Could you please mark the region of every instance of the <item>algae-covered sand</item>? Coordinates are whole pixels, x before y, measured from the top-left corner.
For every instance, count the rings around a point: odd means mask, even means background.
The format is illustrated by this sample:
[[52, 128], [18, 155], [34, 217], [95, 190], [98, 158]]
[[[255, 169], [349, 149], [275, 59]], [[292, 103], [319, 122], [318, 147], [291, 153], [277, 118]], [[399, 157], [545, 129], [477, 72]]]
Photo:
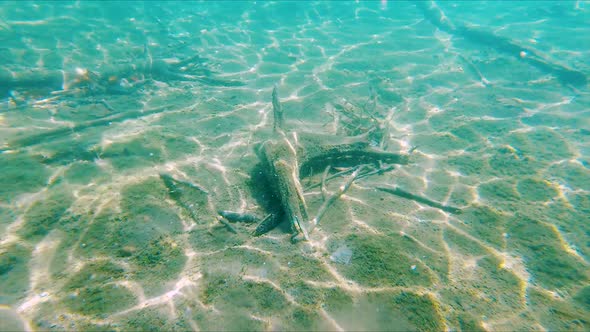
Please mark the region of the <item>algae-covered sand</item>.
[[[223, 2], [191, 3], [5, 3], [0, 10], [0, 34], [7, 43], [0, 51], [3, 72], [54, 71], [80, 73], [79, 90], [53, 91], [21, 87], [7, 90], [0, 108], [0, 314], [2, 328], [41, 330], [469, 330], [590, 330], [590, 243], [589, 96], [587, 87], [568, 83], [554, 74], [563, 66], [590, 75], [590, 55], [579, 39], [590, 14], [587, 8], [553, 1], [536, 5], [492, 3], [480, 8], [468, 2], [434, 4], [456, 25], [473, 23], [505, 43], [482, 45], [459, 34], [459, 30], [439, 29], [414, 2], [350, 2], [235, 2], [232, 10]], [[272, 198], [255, 152], [256, 145], [274, 137], [271, 92], [276, 84], [289, 130], [334, 135], [347, 125], [343, 109], [370, 108], [381, 116], [383, 140], [370, 142], [393, 152], [411, 153], [411, 163], [357, 181], [330, 207], [308, 241], [292, 244], [287, 221], [263, 236], [251, 236], [257, 224], [234, 223], [232, 233], [218, 221], [218, 210], [249, 212], [262, 218], [272, 210]], [[94, 86], [90, 72], [145, 59], [197, 61], [173, 68], [184, 76], [147, 76], [126, 72], [124, 77], [101, 77], [106, 83]], [[537, 51], [552, 66], [544, 67], [505, 52], [506, 39]], [[460, 210], [457, 214], [377, 189], [384, 186], [396, 188]], [[321, 187], [304, 191], [309, 210], [314, 214], [324, 202]], [[301, 180], [304, 189], [323, 181], [319, 170]], [[347, 178], [341, 176], [326, 183], [326, 192], [335, 193]], [[162, 175], [178, 180], [180, 192], [171, 192]]]

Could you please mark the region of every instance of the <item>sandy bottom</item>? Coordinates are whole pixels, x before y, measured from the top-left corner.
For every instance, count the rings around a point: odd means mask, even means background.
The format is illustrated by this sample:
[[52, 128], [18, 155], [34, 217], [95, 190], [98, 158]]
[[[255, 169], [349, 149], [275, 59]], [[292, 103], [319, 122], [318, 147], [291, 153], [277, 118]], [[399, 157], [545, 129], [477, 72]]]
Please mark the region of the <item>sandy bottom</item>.
[[[117, 8], [94, 13], [91, 2], [80, 8], [66, 6], [52, 18], [38, 17], [38, 24], [24, 22], [17, 5], [3, 7], [0, 35], [16, 31], [29, 35], [0, 52], [15, 72], [28, 66], [100, 69], [99, 63], [142, 56], [142, 32], [153, 32], [147, 38], [153, 57], [182, 58], [197, 52], [217, 71], [216, 77], [243, 82], [244, 86], [226, 87], [191, 81], [150, 81], [121, 95], [42, 95], [24, 89], [1, 105], [0, 135], [0, 318], [9, 329], [102, 330], [517, 330], [590, 330], [590, 222], [590, 138], [587, 87], [571, 89], [551, 76], [491, 48], [482, 49], [434, 29], [411, 3], [401, 3], [401, 11], [356, 3], [299, 8], [303, 16], [279, 15], [280, 5], [267, 3], [225, 15], [221, 8], [136, 8], [136, 17], [112, 18]], [[412, 163], [356, 182], [328, 211], [308, 242], [291, 244], [287, 224], [259, 237], [251, 236], [256, 224], [234, 224], [236, 235], [216, 221], [216, 210], [250, 212], [262, 217], [267, 213], [261, 201], [269, 192], [258, 179], [255, 145], [273, 137], [271, 91], [276, 83], [290, 131], [334, 134], [342, 125], [338, 104], [365, 105], [372, 92], [377, 98], [376, 110], [387, 128], [386, 145], [391, 152], [412, 152]], [[453, 214], [374, 189], [384, 185], [396, 185], [405, 190], [463, 210], [461, 214]], [[159, 176], [161, 172], [205, 190], [186, 187], [181, 201], [173, 199]], [[323, 204], [321, 191], [317, 188], [304, 193], [312, 215]], [[548, 55], [574, 61], [590, 55], [547, 48]], [[81, 27], [69, 40], [58, 36], [66, 21]], [[535, 21], [539, 12], [522, 23], [538, 33], [547, 27]], [[336, 192], [344, 177], [328, 182], [327, 191]], [[320, 182], [320, 174], [302, 179], [304, 186]], [[523, 27], [507, 24], [505, 33], [518, 34]], [[332, 10], [334, 17], [321, 21], [319, 12]], [[47, 51], [67, 42], [80, 48], [76, 51], [66, 47]], [[589, 64], [577, 63], [588, 74]], [[97, 23], [114, 28], [97, 30]]]

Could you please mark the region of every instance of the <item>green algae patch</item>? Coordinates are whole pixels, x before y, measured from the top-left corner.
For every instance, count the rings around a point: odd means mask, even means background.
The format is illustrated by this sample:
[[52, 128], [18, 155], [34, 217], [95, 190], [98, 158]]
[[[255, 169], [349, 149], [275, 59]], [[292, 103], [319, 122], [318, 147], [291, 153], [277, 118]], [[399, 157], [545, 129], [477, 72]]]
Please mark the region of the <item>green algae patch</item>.
[[180, 245], [172, 238], [168, 236], [161, 236], [151, 242], [137, 253], [132, 259], [137, 267], [135, 275], [148, 286], [145, 293], [150, 293], [162, 287], [162, 283], [178, 277], [184, 266], [187, 258], [184, 254]]
[[10, 304], [14, 303], [25, 294], [29, 287], [29, 269], [28, 264], [31, 257], [30, 249], [18, 244], [14, 244], [4, 248], [0, 248], [0, 303], [6, 304]]
[[492, 154], [488, 161], [491, 168], [489, 172], [483, 173], [492, 176], [504, 177], [508, 176], [529, 176], [530, 174], [534, 174], [546, 165], [528, 154], [526, 154], [522, 151], [512, 147], [504, 146], [489, 152]]
[[467, 237], [453, 230], [453, 229], [448, 228], [444, 230], [443, 236], [446, 244], [452, 249], [457, 251], [463, 255], [468, 256], [480, 256], [490, 254], [485, 247], [482, 247], [481, 245]]
[[122, 211], [128, 223], [137, 223], [143, 225], [144, 228], [154, 228], [161, 232], [166, 233], [179, 232], [183, 230], [181, 221], [176, 210], [169, 206], [166, 201], [169, 191], [159, 177], [151, 177], [141, 182], [129, 185], [122, 189], [121, 194], [121, 205]]
[[221, 224], [217, 227], [214, 227], [210, 229], [205, 227], [198, 227], [189, 231], [189, 239], [188, 241], [192, 248], [199, 251], [210, 251], [223, 249], [229, 247], [237, 246], [242, 244], [246, 241], [246, 237], [242, 234], [235, 234], [227, 230]]
[[590, 322], [588, 319], [590, 311], [579, 307], [570, 302], [555, 298], [544, 292], [539, 291], [534, 288], [528, 288], [528, 302], [531, 308], [530, 310], [535, 313], [535, 317], [543, 327], [549, 330], [558, 331], [586, 331], [590, 330]]
[[461, 139], [468, 141], [471, 144], [483, 144], [483, 137], [471, 123], [469, 124], [464, 124], [455, 128], [450, 131], [450, 133]]
[[46, 185], [47, 180], [50, 175], [50, 171], [31, 156], [22, 152], [10, 154], [6, 153], [0, 155], [2, 162], [2, 172], [0, 172], [0, 201], [9, 202], [22, 193], [38, 191], [42, 187]]
[[491, 256], [486, 256], [477, 261], [478, 276], [485, 276], [478, 280], [470, 281], [465, 281], [465, 285], [471, 285], [473, 289], [484, 294], [484, 296], [479, 296], [479, 302], [485, 304], [489, 308], [495, 308], [495, 312], [507, 311], [506, 313], [525, 309], [524, 303], [523, 299], [525, 295], [523, 292], [526, 281], [520, 279], [514, 274], [508, 270], [502, 267], [503, 263], [496, 258]]
[[420, 295], [409, 292], [373, 292], [358, 295], [352, 302], [344, 300], [337, 306], [326, 307], [326, 311], [336, 320], [341, 327], [348, 331], [439, 331], [444, 330], [444, 319], [438, 301], [428, 294]]
[[151, 331], [155, 332], [168, 331], [192, 331], [193, 329], [187, 320], [182, 314], [175, 318], [170, 317], [166, 309], [156, 308], [151, 307], [136, 311], [135, 311], [121, 317], [117, 325], [117, 330], [124, 331]]
[[[189, 131], [185, 134], [178, 132], [178, 123], [175, 124], [171, 124], [170, 131], [163, 127], [163, 132], [154, 132], [150, 134], [150, 138], [162, 145], [161, 150], [165, 152], [162, 153], [162, 157], [171, 160], [179, 159], [188, 154], [193, 154], [199, 151], [200, 147], [195, 140], [190, 139], [190, 135], [194, 135], [194, 131]], [[150, 157], [155, 157], [155, 154]]]
[[51, 230], [55, 228], [62, 217], [70, 206], [73, 200], [73, 198], [70, 193], [61, 188], [57, 188], [47, 196], [47, 197], [32, 204], [32, 205], [26, 212], [24, 216], [26, 221], [25, 225], [17, 233], [25, 239], [36, 241], [48, 234]]
[[425, 271], [426, 269], [420, 262], [406, 254], [403, 250], [408, 248], [397, 248], [392, 243], [393, 238], [384, 236], [376, 236], [358, 235], [354, 234], [348, 236], [345, 240], [346, 245], [351, 249], [352, 253], [351, 259], [349, 264], [341, 264], [337, 265], [338, 270], [347, 278], [359, 283], [364, 286], [374, 287], [395, 286], [427, 286], [431, 284], [430, 275]]
[[558, 163], [551, 166], [547, 171], [548, 173], [560, 178], [567, 182], [568, 186], [573, 189], [582, 189], [590, 192], [590, 163], [587, 161], [582, 161], [583, 164], [572, 162], [571, 161], [566, 163]]
[[170, 238], [163, 236], [150, 243], [144, 248], [134, 257], [134, 261], [143, 268], [153, 268], [162, 266], [162, 264], [166, 264], [168, 260], [177, 258], [177, 257], [182, 255], [182, 249]]
[[538, 202], [542, 202], [547, 201], [558, 195], [557, 191], [548, 181], [536, 178], [526, 178], [519, 181], [517, 187], [518, 191], [523, 199], [530, 201]]
[[[72, 244], [78, 242], [78, 245], [75, 249], [76, 254], [85, 257], [93, 257], [99, 255], [105, 255], [111, 257], [127, 258], [136, 254], [153, 240], [165, 234], [177, 234], [181, 232], [182, 226], [179, 218], [173, 210], [162, 206], [156, 197], [146, 193], [143, 200], [138, 198], [136, 205], [131, 207], [131, 201], [126, 201], [122, 212], [116, 212], [109, 209], [105, 209], [95, 216], [91, 214], [80, 216], [73, 216], [65, 218], [64, 228], [67, 232], [66, 242]], [[128, 197], [123, 200], [131, 199]], [[81, 237], [78, 241], [77, 236]]]
[[194, 320], [202, 331], [264, 331], [269, 330], [267, 323], [253, 317], [251, 312], [247, 309], [239, 308], [241, 309], [233, 309], [229, 311], [218, 312], [212, 313], [199, 310], [194, 315]]
[[566, 140], [556, 131], [545, 127], [539, 127], [532, 131], [524, 132], [515, 132], [506, 136], [507, 143], [515, 147], [524, 154], [533, 156], [535, 159], [545, 161], [554, 161], [567, 160], [573, 158], [574, 154], [570, 149]]
[[464, 227], [461, 227], [472, 235], [497, 249], [503, 249], [505, 244], [505, 239], [502, 233], [504, 232], [508, 216], [504, 215], [500, 211], [484, 206], [475, 206], [463, 211], [461, 217]]
[[63, 302], [68, 309], [86, 315], [102, 317], [106, 315], [114, 313], [133, 306], [137, 302], [135, 296], [127, 289], [121, 286], [113, 284], [108, 284], [101, 286], [88, 286], [78, 289], [76, 293], [67, 295]]
[[380, 309], [377, 318], [378, 325], [382, 329], [388, 329], [388, 327], [395, 326], [398, 321], [403, 318], [410, 324], [409, 330], [424, 331], [439, 331], [444, 330], [444, 322], [438, 302], [428, 295], [419, 295], [407, 292], [402, 293], [395, 295], [377, 293], [368, 295], [368, 300], [373, 303], [378, 302]]
[[459, 150], [463, 149], [466, 145], [466, 141], [463, 140], [447, 132], [448, 133], [420, 134], [415, 135], [413, 140], [413, 144], [420, 147], [420, 149], [428, 153], [447, 153], [455, 150]]
[[285, 317], [284, 315], [283, 325], [278, 327], [281, 330], [306, 331], [319, 330], [322, 322], [322, 319], [316, 310], [311, 308], [301, 307], [294, 307]]
[[[109, 323], [106, 323], [102, 325], [89, 322], [82, 321], [82, 322], [77, 323], [75, 329], [70, 329], [73, 330], [81, 331], [102, 332], [112, 332], [117, 331], [117, 328]], [[64, 327], [65, 328], [61, 328], [61, 330], [68, 330], [68, 329]]]
[[218, 252], [204, 256], [200, 259], [200, 263], [204, 266], [209, 266], [208, 271], [213, 274], [218, 273], [236, 276], [241, 275], [256, 275], [268, 278], [283, 274], [277, 265], [269, 259], [269, 256], [262, 253], [244, 248], [228, 248]]
[[159, 205], [167, 196], [168, 190], [158, 177], [151, 177], [141, 182], [128, 185], [121, 190], [121, 205], [125, 212], [132, 213], [136, 213], [138, 214], [142, 212], [146, 205], [151, 204]]
[[502, 262], [492, 255], [478, 257], [474, 260], [474, 264], [466, 268], [459, 267], [460, 271], [452, 276], [453, 282], [438, 292], [441, 301], [450, 307], [458, 315], [456, 324], [471, 326], [478, 323], [474, 317], [488, 317], [494, 315], [510, 315], [514, 312], [519, 312], [526, 309], [525, 300], [525, 280], [521, 280], [510, 271], [504, 268]]
[[79, 241], [84, 231], [88, 229], [88, 223], [92, 218], [92, 214], [73, 214], [68, 212], [60, 219], [58, 235], [60, 239], [58, 248], [56, 250], [49, 267], [49, 271], [53, 278], [61, 278], [69, 273], [68, 270], [71, 264], [69, 260], [73, 250], [76, 256], [79, 253], [75, 249], [84, 249], [80, 247], [75, 248], [76, 244], [80, 245]]
[[561, 239], [552, 227], [537, 220], [531, 219], [518, 213], [514, 218], [508, 222], [508, 232], [509, 236], [508, 247], [514, 250], [521, 255], [526, 263], [527, 270], [531, 273], [534, 281], [544, 287], [549, 289], [562, 288], [569, 288], [574, 285], [582, 284], [590, 280], [590, 276], [586, 267], [576, 258], [567, 252]]
[[468, 176], [479, 176], [488, 173], [491, 167], [487, 164], [487, 160], [478, 156], [470, 154], [461, 154], [459, 155], [449, 156], [444, 160], [441, 161], [442, 165], [441, 166], [443, 169], [456, 170], [462, 174]]
[[111, 282], [117, 281], [123, 278], [125, 274], [124, 269], [108, 261], [88, 263], [64, 285], [64, 291], [66, 295], [63, 300], [63, 304], [68, 308], [73, 311], [88, 315], [102, 317], [129, 307], [136, 303], [135, 296], [127, 289]]
[[195, 310], [192, 318], [197, 324], [202, 331], [269, 331], [268, 323], [254, 317], [251, 311], [247, 308], [228, 308], [221, 311], [216, 311], [199, 309]]
[[323, 298], [322, 307], [326, 309], [329, 312], [341, 312], [346, 308], [350, 308], [353, 304], [354, 301], [351, 295], [346, 292], [340, 288], [335, 287], [333, 288], [328, 288], [323, 290]]
[[66, 143], [62, 141], [54, 142], [43, 146], [43, 153], [37, 156], [40, 163], [53, 166], [57, 165], [64, 166], [77, 161], [91, 161], [98, 158], [98, 154], [93, 150], [90, 143], [77, 140], [73, 140]]
[[515, 186], [511, 181], [503, 180], [496, 180], [480, 184], [477, 189], [479, 196], [483, 199], [493, 204], [502, 206], [509, 202], [514, 202], [520, 200], [520, 195]]
[[573, 299], [586, 310], [590, 312], [590, 285], [585, 287], [584, 287], [577, 292], [574, 296]]
[[296, 302], [304, 306], [317, 307], [321, 303], [322, 299], [322, 290], [309, 285], [301, 280], [294, 280], [296, 281], [290, 282], [281, 283], [281, 288], [283, 289], [294, 298]]
[[[204, 121], [199, 124], [200, 134], [204, 137], [215, 137], [221, 135], [226, 134], [229, 128], [242, 128], [246, 126], [247, 122], [239, 116], [233, 114], [229, 114], [229, 115], [221, 117], [212, 117]], [[224, 143], [220, 142], [219, 147]], [[215, 144], [211, 147], [217, 147]]]
[[[106, 316], [105, 314], [100, 314], [90, 318], [87, 316], [83, 319], [66, 319], [66, 317], [70, 318], [72, 315], [81, 316], [77, 313], [73, 313], [63, 306], [63, 298], [59, 304], [54, 301], [48, 301], [39, 303], [35, 306], [35, 310], [30, 320], [31, 325], [35, 331], [116, 331], [115, 325], [105, 321], [99, 322], [92, 318], [99, 318], [100, 319]], [[70, 311], [66, 314], [61, 314], [67, 311]], [[61, 313], [56, 315], [56, 312]]]
[[113, 167], [118, 170], [122, 170], [142, 167], [153, 166], [164, 161], [164, 157], [161, 150], [161, 143], [150, 135], [144, 136], [125, 142], [119, 142], [111, 144], [105, 149], [101, 155], [102, 158], [110, 160]]
[[15, 215], [9, 208], [0, 206], [0, 234], [5, 234], [6, 230], [7, 227], [16, 220], [17, 217]]
[[321, 263], [318, 259], [304, 255], [295, 250], [292, 254], [284, 255], [279, 258], [281, 266], [287, 266], [291, 272], [307, 280], [318, 281], [328, 281], [334, 279], [329, 272]]
[[205, 273], [204, 278], [203, 286], [200, 298], [204, 303], [213, 305], [217, 308], [224, 310], [247, 309], [250, 313], [267, 315], [281, 311], [287, 307], [288, 303], [283, 292], [276, 289], [269, 284], [262, 282], [255, 282], [241, 279], [240, 277], [221, 273]]
[[65, 284], [64, 290], [69, 291], [82, 288], [89, 285], [100, 285], [123, 278], [125, 271], [124, 269], [108, 261], [101, 261], [97, 262], [88, 263]]
[[486, 330], [481, 326], [481, 322], [473, 315], [469, 313], [465, 313], [458, 315], [457, 319], [458, 325], [461, 331], [480, 332], [486, 332]]
[[84, 161], [75, 163], [74, 163], [68, 168], [64, 174], [65, 179], [70, 183], [79, 184], [88, 184], [99, 176], [103, 172], [97, 164], [93, 162]]

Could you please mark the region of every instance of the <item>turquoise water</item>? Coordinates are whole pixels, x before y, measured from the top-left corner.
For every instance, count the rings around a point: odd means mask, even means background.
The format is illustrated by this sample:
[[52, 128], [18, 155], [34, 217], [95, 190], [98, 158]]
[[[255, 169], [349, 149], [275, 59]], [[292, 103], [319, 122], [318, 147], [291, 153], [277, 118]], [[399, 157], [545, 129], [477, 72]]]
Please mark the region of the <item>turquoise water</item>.
[[[582, 1], [501, 1], [161, 2], [18, 2], [2, 2], [0, 21], [0, 330], [489, 330], [590, 330], [590, 92], [590, 3]], [[249, 215], [255, 222], [240, 222], [219, 216], [220, 209]], [[278, 223], [265, 228], [257, 225], [267, 216]], [[285, 121], [273, 130], [279, 106]], [[311, 163], [306, 156], [319, 154]]]

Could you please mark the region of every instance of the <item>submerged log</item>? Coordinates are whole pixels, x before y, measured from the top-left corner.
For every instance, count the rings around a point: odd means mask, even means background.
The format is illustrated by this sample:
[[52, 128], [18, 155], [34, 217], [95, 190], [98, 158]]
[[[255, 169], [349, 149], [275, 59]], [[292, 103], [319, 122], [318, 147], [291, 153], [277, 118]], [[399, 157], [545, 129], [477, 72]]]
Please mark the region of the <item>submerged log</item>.
[[[443, 31], [456, 36], [462, 37], [471, 42], [493, 48], [502, 53], [508, 54], [517, 57], [542, 71], [554, 75], [563, 85], [584, 86], [587, 84], [587, 78], [584, 73], [555, 62], [539, 52], [523, 45], [514, 40], [496, 35], [494, 33], [473, 27], [463, 26], [453, 23], [436, 4], [433, 0], [429, 1], [416, 1], [416, 6], [422, 11], [425, 18], [434, 25]], [[525, 52], [525, 56], [521, 56], [521, 52]]]
[[255, 223], [260, 221], [258, 217], [256, 215], [248, 213], [241, 213], [232, 211], [224, 210], [218, 210], [218, 214], [222, 217], [224, 218], [228, 221], [233, 223], [237, 222], [248, 223]]
[[301, 228], [301, 222], [309, 220], [306, 203], [303, 194], [303, 190], [299, 178], [299, 170], [296, 150], [285, 136], [284, 139], [267, 141], [260, 146], [258, 153], [259, 157], [264, 165], [265, 171], [272, 188], [277, 195], [280, 201], [282, 211], [290, 223], [295, 237], [301, 233], [305, 234], [305, 230]]
[[149, 78], [161, 81], [197, 81], [207, 85], [220, 86], [243, 86], [244, 82], [215, 78], [210, 70], [200, 63], [204, 59], [197, 57], [192, 57], [185, 60], [174, 62], [150, 59], [123, 64], [105, 66], [95, 71], [84, 68], [77, 68], [71, 71], [39, 69], [33, 69], [16, 72], [6, 69], [0, 70], [0, 96], [11, 96], [11, 91], [21, 89], [25, 90], [47, 92], [66, 91], [78, 89], [95, 93], [130, 93], [135, 85], [142, 83]]
[[411, 200], [412, 200], [425, 205], [443, 210], [443, 211], [455, 214], [461, 214], [462, 210], [456, 207], [444, 205], [441, 203], [432, 200], [422, 196], [416, 195], [401, 189], [397, 187], [386, 187], [376, 186], [375, 189], [394, 195]]
[[302, 174], [309, 175], [315, 170], [322, 170], [329, 166], [338, 166], [387, 163], [392, 164], [407, 164], [409, 160], [408, 156], [384, 151], [371, 147], [366, 135], [354, 137], [292, 132], [288, 134], [283, 133], [284, 127], [282, 110], [275, 86], [272, 97], [273, 109], [275, 122], [274, 127], [277, 138], [265, 141], [256, 148], [257, 153], [268, 181], [280, 206], [279, 212], [269, 215], [255, 231], [255, 235], [260, 235], [270, 230], [278, 224], [280, 216], [284, 215], [290, 224], [293, 235], [291, 240], [295, 242], [308, 237], [308, 232], [318, 222], [310, 219], [301, 181]]
[[[330, 165], [351, 165], [387, 163], [394, 164], [406, 164], [410, 161], [407, 155], [392, 153], [375, 149], [369, 146], [369, 142], [364, 142], [356, 137], [344, 137], [330, 136], [330, 140], [326, 142], [327, 135], [307, 133], [303, 134], [291, 133], [292, 141], [286, 135], [280, 139], [266, 141], [258, 147], [258, 155], [263, 165], [267, 177], [277, 197], [279, 197], [282, 211], [289, 222], [293, 233], [292, 240], [297, 241], [306, 237], [313, 221], [310, 219], [300, 180], [302, 170], [313, 169], [321, 170]], [[337, 145], [336, 141], [342, 142]]]

